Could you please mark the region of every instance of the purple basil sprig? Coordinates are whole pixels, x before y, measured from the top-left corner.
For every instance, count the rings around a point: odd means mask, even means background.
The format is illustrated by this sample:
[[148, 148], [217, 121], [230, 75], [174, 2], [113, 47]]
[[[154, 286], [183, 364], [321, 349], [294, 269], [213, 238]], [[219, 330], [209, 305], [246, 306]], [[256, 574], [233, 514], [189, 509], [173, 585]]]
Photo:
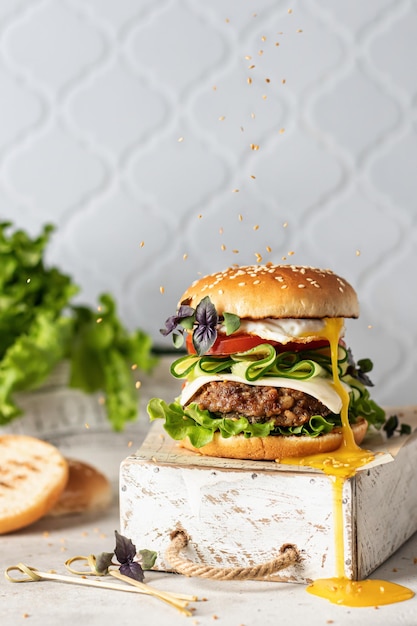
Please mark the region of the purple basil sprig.
[[119, 569], [120, 573], [141, 582], [144, 580], [144, 574], [143, 569], [139, 562], [136, 561], [136, 548], [131, 540], [118, 533], [117, 529], [115, 532], [116, 541], [116, 545], [114, 553], [120, 565]]
[[[208, 352], [215, 342], [217, 337], [217, 329], [220, 319], [215, 307], [211, 301], [209, 296], [205, 296], [199, 303], [195, 309], [186, 304], [181, 305], [178, 310], [176, 315], [169, 317], [165, 323], [165, 328], [159, 331], [165, 336], [172, 333], [175, 347], [179, 348], [183, 343], [185, 330], [194, 330], [192, 339], [194, 347], [198, 355], [201, 356]], [[226, 328], [226, 334], [228, 335], [236, 331], [240, 325], [240, 320], [238, 316], [234, 314], [224, 312], [222, 320]]]

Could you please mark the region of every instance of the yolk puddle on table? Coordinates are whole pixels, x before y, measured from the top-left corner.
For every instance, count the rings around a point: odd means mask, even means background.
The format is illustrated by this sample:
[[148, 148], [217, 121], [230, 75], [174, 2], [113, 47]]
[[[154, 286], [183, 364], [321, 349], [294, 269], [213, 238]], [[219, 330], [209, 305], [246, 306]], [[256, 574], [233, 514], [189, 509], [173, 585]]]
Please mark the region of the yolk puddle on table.
[[280, 459], [280, 463], [308, 466], [319, 469], [331, 477], [333, 486], [333, 508], [335, 535], [335, 556], [336, 570], [335, 577], [315, 580], [307, 588], [308, 592], [340, 605], [363, 607], [395, 603], [409, 599], [414, 596], [414, 592], [400, 585], [385, 581], [369, 579], [358, 581], [353, 581], [345, 577], [344, 566], [343, 491], [344, 481], [354, 475], [357, 469], [373, 460], [375, 455], [370, 451], [361, 449], [356, 443], [348, 418], [349, 395], [339, 378], [337, 363], [338, 359], [338, 343], [343, 324], [343, 318], [328, 318], [322, 336], [329, 341], [331, 352], [331, 359], [334, 385], [342, 400], [341, 420], [342, 424], [343, 440], [340, 448], [332, 452], [308, 456], [300, 458]]

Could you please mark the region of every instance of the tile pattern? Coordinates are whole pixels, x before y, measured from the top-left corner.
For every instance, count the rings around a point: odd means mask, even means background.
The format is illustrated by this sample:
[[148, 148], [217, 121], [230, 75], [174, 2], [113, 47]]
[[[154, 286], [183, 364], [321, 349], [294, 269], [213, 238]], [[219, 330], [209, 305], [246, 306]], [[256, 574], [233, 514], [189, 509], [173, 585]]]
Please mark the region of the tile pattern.
[[349, 339], [357, 356], [371, 356], [375, 362], [376, 397], [387, 404], [415, 403], [417, 296], [413, 272], [417, 262], [417, 169], [416, 95], [417, 5], [413, 0], [338, 0], [258, 1], [128, 0], [2, 0], [0, 12], [0, 215], [35, 234], [47, 220], [59, 226], [49, 250], [49, 260], [72, 273], [82, 288], [80, 299], [93, 303], [99, 291], [111, 290], [117, 298], [123, 318], [129, 326], [142, 326], [162, 344], [158, 330], [188, 283], [200, 272], [207, 273], [234, 263], [255, 263], [257, 258], [331, 267], [352, 281], [360, 294], [362, 320], [348, 324]]

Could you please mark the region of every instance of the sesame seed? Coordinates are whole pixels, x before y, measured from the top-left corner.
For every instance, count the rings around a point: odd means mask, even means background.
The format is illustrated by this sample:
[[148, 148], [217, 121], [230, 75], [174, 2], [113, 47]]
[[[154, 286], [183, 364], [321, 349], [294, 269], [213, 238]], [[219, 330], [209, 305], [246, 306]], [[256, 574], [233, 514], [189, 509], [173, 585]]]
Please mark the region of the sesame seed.
[[260, 284], [261, 281], [259, 279], [254, 281], [253, 282], [254, 285]]
[[178, 142], [183, 142], [184, 141], [184, 137], [179, 137], [178, 140]]
[[186, 260], [188, 258], [188, 254], [186, 253], [184, 253], [183, 256], [183, 260]]
[[303, 284], [299, 284], [298, 287], [299, 288], [304, 288], [307, 286]]
[[252, 79], [253, 78], [249, 77], [247, 78], [247, 82], [249, 85], [252, 84]]
[[255, 151], [259, 150], [259, 145], [257, 144], [252, 144], [254, 143], [250, 144], [250, 148]]
[[254, 225], [253, 230], [255, 230], [255, 231], [259, 229], [259, 225]]
[[145, 244], [144, 240], [143, 242], [142, 240], [139, 245], [140, 245], [140, 248], [143, 248]]
[[224, 121], [225, 120], [225, 116], [221, 116], [217, 119], [219, 119], [219, 121]]
[[161, 294], [164, 294], [165, 290], [166, 289], [162, 286], [161, 285], [159, 289]]
[[223, 243], [221, 246], [221, 250], [224, 251], [226, 250], [226, 247]]
[[238, 286], [242, 287], [246, 285], [246, 283], [245, 282], [241, 282], [237, 284], [239, 285]]

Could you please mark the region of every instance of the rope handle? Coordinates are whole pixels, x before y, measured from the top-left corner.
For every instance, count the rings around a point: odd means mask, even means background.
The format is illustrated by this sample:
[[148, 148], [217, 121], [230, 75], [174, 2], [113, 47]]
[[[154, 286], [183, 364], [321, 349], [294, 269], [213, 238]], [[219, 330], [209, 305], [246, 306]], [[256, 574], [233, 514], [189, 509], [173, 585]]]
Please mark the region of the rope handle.
[[176, 572], [189, 577], [198, 577], [219, 580], [247, 580], [251, 579], [262, 580], [271, 580], [280, 582], [284, 582], [288, 581], [288, 577], [275, 576], [276, 572], [280, 571], [293, 565], [298, 564], [301, 560], [300, 554], [296, 546], [292, 544], [283, 544], [280, 549], [277, 557], [267, 562], [254, 566], [233, 568], [229, 567], [224, 568], [195, 563], [191, 560], [180, 554], [188, 545], [190, 538], [187, 532], [183, 528], [178, 528], [169, 534], [171, 541], [165, 553], [165, 559], [173, 568]]

